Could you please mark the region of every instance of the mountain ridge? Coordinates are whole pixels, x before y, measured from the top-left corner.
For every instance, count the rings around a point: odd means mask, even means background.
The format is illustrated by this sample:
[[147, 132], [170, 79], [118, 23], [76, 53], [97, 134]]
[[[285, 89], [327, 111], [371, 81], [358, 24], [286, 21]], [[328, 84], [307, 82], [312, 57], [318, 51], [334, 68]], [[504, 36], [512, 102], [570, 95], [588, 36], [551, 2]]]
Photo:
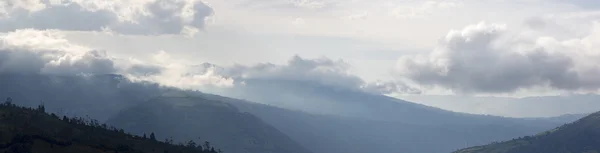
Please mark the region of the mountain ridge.
[[[259, 92], [250, 94], [257, 97], [269, 98], [263, 102], [253, 98], [216, 96], [196, 91], [185, 91], [188, 96], [213, 97], [208, 99], [230, 103], [239, 109], [241, 113], [249, 113], [261, 119], [312, 152], [349, 153], [403, 151], [404, 153], [439, 152], [447, 152], [473, 145], [482, 145], [492, 142], [535, 133], [565, 123], [546, 119], [527, 120], [478, 115], [461, 114], [443, 111], [388, 97], [352, 92], [342, 89], [333, 89], [325, 85], [309, 84], [302, 82], [271, 82], [274, 88], [270, 86], [256, 87], [256, 83], [248, 82], [247, 86], [235, 88]], [[125, 109], [135, 107], [156, 97], [163, 95], [169, 95], [171, 91], [178, 92], [185, 90], [163, 87], [157, 84], [145, 82], [135, 82], [118, 75], [68, 76], [57, 76], [35, 75], [31, 76], [0, 74], [0, 85], [3, 89], [0, 93], [0, 97], [12, 97], [25, 106], [36, 106], [42, 101], [48, 105], [48, 109], [60, 115], [75, 116], [88, 116], [102, 121], [106, 121]], [[295, 109], [278, 105], [277, 102], [310, 106], [308, 108], [321, 108], [329, 113], [324, 114], [299, 108]], [[426, 147], [432, 142], [440, 147]], [[166, 124], [173, 121], [185, 122], [181, 120], [165, 120]], [[290, 95], [298, 99], [286, 99]], [[461, 139], [448, 139], [455, 136]], [[197, 139], [195, 136], [185, 139]], [[291, 89], [290, 85], [299, 87]], [[359, 145], [364, 142], [370, 145]], [[148, 132], [155, 130], [139, 131]], [[158, 135], [162, 137], [169, 135]], [[266, 88], [271, 90], [261, 90]]]
[[522, 137], [507, 141], [494, 143], [486, 145], [467, 148], [459, 150], [453, 153], [530, 153], [534, 152], [553, 153], [568, 153], [572, 152], [583, 153], [595, 153], [600, 152], [600, 125], [600, 112], [596, 112], [571, 123], [566, 124], [550, 130], [539, 133], [535, 135]]
[[146, 133], [150, 131], [160, 131], [166, 135], [170, 136], [177, 141], [183, 141], [194, 138], [194, 136], [200, 136], [201, 139], [216, 143], [216, 147], [221, 148], [224, 152], [247, 153], [312, 153], [309, 150], [303, 147], [277, 129], [263, 122], [260, 118], [248, 113], [241, 112], [234, 106], [230, 104], [217, 101], [204, 99], [200, 97], [195, 97], [181, 96], [186, 94], [180, 94], [180, 96], [164, 96], [154, 98], [146, 102], [124, 110], [109, 119], [107, 123], [111, 124], [136, 133]]

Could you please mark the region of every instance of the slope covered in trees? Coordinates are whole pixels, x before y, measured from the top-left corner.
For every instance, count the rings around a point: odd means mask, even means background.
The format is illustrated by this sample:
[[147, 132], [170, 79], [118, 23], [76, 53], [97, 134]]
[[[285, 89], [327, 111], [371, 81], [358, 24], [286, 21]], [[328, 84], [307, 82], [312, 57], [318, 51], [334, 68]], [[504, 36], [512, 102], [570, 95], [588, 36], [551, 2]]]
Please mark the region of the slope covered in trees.
[[167, 142], [156, 140], [153, 132], [150, 137], [131, 135], [120, 129], [104, 124], [100, 124], [97, 120], [82, 118], [70, 118], [65, 116], [61, 117], [54, 114], [47, 114], [43, 105], [35, 109], [16, 106], [10, 98], [0, 105], [0, 152], [11, 153], [98, 153], [150, 153], [154, 152], [167, 153], [218, 153], [219, 151], [208, 145], [203, 146], [197, 145], [192, 141], [186, 145], [174, 145]]
[[177, 141], [183, 141], [191, 139], [198, 139], [206, 141], [214, 142], [216, 147], [221, 148], [224, 152], [241, 153], [310, 153], [310, 151], [298, 144], [280, 131], [251, 114], [239, 112], [237, 108], [227, 103], [199, 98], [188, 97], [184, 94], [169, 94], [158, 97], [137, 106], [126, 109], [114, 117], [108, 120], [108, 123], [120, 127], [138, 134], [147, 133], [153, 131], [160, 131], [163, 135], [157, 137], [160, 139], [168, 138]]
[[600, 112], [590, 115], [570, 124], [566, 124], [557, 128], [532, 136], [527, 136], [500, 143], [493, 143], [493, 144], [468, 148], [457, 151], [454, 153], [600, 153]]

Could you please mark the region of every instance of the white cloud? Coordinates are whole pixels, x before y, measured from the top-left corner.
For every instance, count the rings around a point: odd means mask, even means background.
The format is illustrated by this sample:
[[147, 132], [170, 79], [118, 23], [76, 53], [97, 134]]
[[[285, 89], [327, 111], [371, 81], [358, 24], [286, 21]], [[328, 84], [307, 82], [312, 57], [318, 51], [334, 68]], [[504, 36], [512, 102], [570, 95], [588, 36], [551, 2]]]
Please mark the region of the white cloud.
[[5, 1], [0, 1], [0, 19], [9, 17], [9, 14], [20, 9], [22, 9], [31, 12], [35, 12], [43, 9], [47, 7], [38, 0], [3, 0]]
[[343, 18], [343, 19], [352, 20], [357, 20], [366, 19], [368, 17], [369, 13], [365, 11], [365, 12], [356, 13], [352, 13], [349, 15]]
[[279, 65], [268, 63], [264, 63], [251, 66], [236, 65], [230, 68], [226, 68], [225, 73], [228, 76], [242, 80], [250, 80], [254, 79], [265, 80], [285, 80], [306, 81], [315, 82], [320, 84], [352, 89], [356, 89], [363, 84], [363, 80], [356, 76], [349, 74], [348, 70], [349, 66], [346, 62], [339, 60], [335, 61], [327, 58], [311, 59], [304, 59], [298, 56], [294, 56], [284, 65]]
[[360, 91], [376, 94], [405, 93], [408, 94], [419, 94], [422, 92], [400, 82], [382, 81], [368, 82], [357, 76], [350, 73], [350, 65], [342, 60], [333, 60], [325, 57], [313, 59], [309, 59], [298, 56], [294, 56], [285, 64], [281, 64], [263, 63], [250, 66], [238, 65], [231, 67], [220, 68], [210, 64], [204, 67], [210, 67], [212, 71], [222, 76], [232, 78], [242, 86], [247, 81], [257, 80], [276, 81], [305, 82], [341, 89]]
[[600, 52], [596, 50], [600, 45], [600, 24], [593, 23], [591, 32], [585, 36], [562, 40], [552, 37], [522, 37], [521, 32], [511, 33], [504, 25], [480, 23], [475, 25], [471, 25], [461, 30], [454, 30], [450, 32], [441, 40], [439, 45], [432, 53], [413, 56], [404, 56], [399, 59], [397, 70], [399, 77], [404, 78], [423, 86], [436, 86], [451, 89], [456, 93], [511, 93], [519, 90], [545, 87], [557, 90], [588, 92], [596, 92], [600, 87], [600, 81], [594, 78], [600, 77], [600, 62], [596, 59], [600, 58]]
[[[253, 33], [270, 34], [284, 34], [295, 35], [346, 38], [376, 42], [396, 47], [400, 50], [417, 49], [429, 49], [436, 45], [436, 39], [452, 28], [457, 28], [483, 20], [494, 22], [511, 24], [519, 22], [525, 18], [532, 16], [537, 16], [549, 13], [557, 13], [575, 10], [574, 6], [558, 5], [564, 3], [552, 2], [541, 3], [532, 1], [510, 0], [487, 0], [483, 1], [473, 0], [401, 0], [397, 1], [381, 0], [311, 0], [306, 2], [326, 3], [324, 7], [317, 9], [300, 8], [292, 4], [293, 0], [207, 0], [215, 10], [215, 21], [210, 27], [220, 28], [224, 27], [236, 29], [243, 29]], [[301, 17], [306, 23], [302, 28], [290, 23]]]
[[427, 0], [429, 1], [424, 1], [421, 3], [414, 4], [414, 2], [407, 5], [408, 4], [400, 4], [393, 9], [391, 10], [390, 14], [396, 17], [401, 18], [406, 18], [410, 19], [417, 18], [424, 18], [433, 13], [442, 9], [446, 9], [453, 8], [461, 6], [461, 3], [460, 3], [456, 1], [439, 1]]
[[549, 36], [554, 37], [558, 39], [567, 39], [577, 37], [584, 37], [590, 34], [592, 29], [593, 23], [600, 20], [600, 11], [585, 11], [581, 12], [576, 12], [556, 14], [552, 14], [540, 16], [529, 18], [525, 20], [525, 26], [531, 30], [530, 33], [540, 36]]
[[412, 87], [401, 82], [385, 81], [378, 81], [376, 82], [368, 83], [361, 86], [362, 90], [369, 93], [378, 94], [410, 94], [408, 95], [416, 94], [420, 94], [423, 92], [418, 89]]
[[592, 0], [570, 0], [566, 1], [562, 0], [551, 0], [549, 1], [554, 1], [562, 3], [566, 5], [574, 5], [579, 7], [583, 9], [596, 9], [600, 7], [600, 2]]
[[300, 8], [315, 9], [319, 9], [327, 6], [328, 4], [329, 3], [323, 0], [293, 0], [291, 1], [294, 5], [295, 6]]
[[335, 3], [340, 0], [232, 0], [228, 3], [239, 5], [250, 8], [273, 9], [295, 9], [312, 10], [316, 10], [321, 9], [335, 5]]
[[176, 87], [184, 89], [191, 89], [195, 90], [202, 89], [206, 87], [231, 87], [235, 84], [233, 78], [222, 76], [219, 72], [219, 67], [209, 64], [196, 65], [172, 58], [166, 51], [160, 51], [154, 55], [154, 60], [142, 62], [135, 62], [135, 64], [131, 64], [125, 74], [129, 78], [133, 80], [140, 80], [154, 82], [167, 86]]
[[152, 81], [166, 86], [177, 87], [184, 89], [200, 89], [205, 86], [227, 87], [233, 85], [233, 80], [216, 74], [215, 67], [201, 66], [196, 66], [177, 60], [171, 58], [169, 54], [163, 51], [157, 53], [151, 61], [111, 57], [105, 52], [74, 44], [65, 39], [63, 34], [59, 31], [55, 30], [44, 30], [23, 29], [12, 32], [0, 34], [0, 73], [50, 74], [51, 75], [78, 75], [82, 74], [86, 75], [103, 74], [122, 74], [133, 80]]
[[150, 35], [190, 33], [190, 29], [200, 29], [204, 28], [205, 18], [212, 14], [212, 9], [198, 0], [50, 0], [37, 0], [17, 1], [11, 0], [5, 3], [0, 2], [0, 13], [6, 17], [0, 18], [0, 31], [10, 31], [22, 28], [49, 29], [84, 31], [98, 31], [109, 30], [118, 33], [125, 34]]
[[0, 35], [0, 72], [23, 73], [63, 74], [66, 75], [89, 74], [103, 74], [115, 72], [112, 61], [104, 52], [90, 49], [85, 47], [72, 44], [65, 40], [60, 32], [50, 30], [40, 31], [28, 29], [14, 31]]

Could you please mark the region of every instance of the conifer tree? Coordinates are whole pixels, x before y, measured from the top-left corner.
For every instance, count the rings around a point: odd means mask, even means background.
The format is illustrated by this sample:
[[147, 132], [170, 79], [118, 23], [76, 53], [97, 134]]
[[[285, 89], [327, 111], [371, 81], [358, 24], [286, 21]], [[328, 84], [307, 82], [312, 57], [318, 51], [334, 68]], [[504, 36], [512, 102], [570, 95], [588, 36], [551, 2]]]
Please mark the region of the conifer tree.
[[150, 135], [150, 139], [154, 141], [156, 141], [156, 138], [154, 133], [152, 132]]

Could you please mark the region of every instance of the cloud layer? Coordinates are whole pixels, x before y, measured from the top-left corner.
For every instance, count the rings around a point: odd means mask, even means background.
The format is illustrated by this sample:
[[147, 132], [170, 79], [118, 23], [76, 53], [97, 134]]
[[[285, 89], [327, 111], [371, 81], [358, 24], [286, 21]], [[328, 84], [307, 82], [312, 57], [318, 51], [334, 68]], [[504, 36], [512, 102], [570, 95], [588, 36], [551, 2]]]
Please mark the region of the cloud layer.
[[243, 86], [247, 80], [269, 80], [288, 81], [311, 82], [336, 88], [365, 91], [376, 94], [382, 94], [394, 92], [411, 91], [404, 86], [382, 82], [376, 83], [368, 83], [357, 76], [349, 73], [350, 65], [343, 60], [334, 60], [327, 58], [307, 59], [297, 56], [290, 58], [287, 63], [281, 65], [269, 63], [262, 63], [250, 66], [236, 65], [229, 67], [222, 67], [208, 63], [198, 64], [194, 62], [172, 58], [168, 52], [160, 51], [152, 56], [154, 58], [147, 60], [142, 60], [129, 57], [111, 57], [106, 52], [75, 44], [65, 39], [62, 31], [54, 30], [22, 29], [7, 33], [1, 33], [0, 38], [0, 73], [42, 74], [55, 75], [86, 75], [109, 74], [121, 74], [134, 81], [150, 81], [166, 86], [197, 90]]
[[220, 68], [208, 63], [198, 65], [184, 61], [172, 58], [166, 51], [161, 51], [154, 55], [152, 60], [148, 61], [140, 61], [133, 59], [125, 61], [126, 66], [122, 66], [125, 70], [120, 73], [135, 81], [136, 80], [155, 82], [165, 86], [176, 87], [184, 89], [198, 90], [207, 88], [208, 87], [212, 87], [225, 88], [234, 86], [234, 80], [231, 78], [219, 73]]
[[249, 79], [257, 79], [266, 80], [270, 79], [281, 80], [285, 80], [308, 81], [317, 82], [322, 84], [350, 88], [354, 88], [363, 84], [363, 80], [356, 76], [349, 74], [348, 71], [349, 65], [345, 62], [341, 60], [335, 61], [327, 58], [311, 59], [305, 59], [298, 56], [294, 56], [284, 65], [279, 65], [268, 63], [264, 63], [251, 66], [236, 65], [226, 70], [226, 75], [242, 80]]
[[215, 74], [212, 68], [208, 68], [198, 69], [198, 66], [190, 65], [171, 58], [166, 52], [162, 51], [155, 55], [153, 60], [149, 61], [142, 61], [131, 58], [121, 58], [111, 57], [104, 51], [92, 49], [81, 45], [74, 44], [65, 39], [62, 32], [55, 30], [45, 30], [21, 29], [13, 32], [5, 33], [0, 33], [0, 73], [23, 74], [66, 75], [91, 75], [114, 74], [121, 74], [135, 81], [150, 81], [158, 83], [165, 86], [177, 87], [185, 89], [199, 89], [203, 86], [210, 86], [225, 87], [233, 85], [233, 80]]
[[42, 31], [27, 29], [22, 29], [10, 33], [0, 34], [0, 73], [31, 73], [54, 74], [72, 75], [83, 74], [104, 74], [116, 72], [113, 61], [102, 51], [95, 50], [69, 43], [58, 31], [46, 30]]
[[10, 0], [0, 2], [0, 30], [5, 32], [23, 28], [50, 29], [81, 31], [108, 31], [123, 34], [148, 35], [173, 34], [185, 34], [190, 35], [204, 27], [206, 17], [212, 15], [212, 9], [198, 0], [61, 0], [57, 1], [47, 0]]
[[413, 56], [405, 56], [399, 59], [397, 70], [399, 76], [423, 86], [436, 86], [451, 89], [457, 93], [510, 93], [522, 89], [528, 89], [536, 87], [547, 87], [559, 90], [595, 92], [600, 88], [600, 81], [594, 78], [600, 78], [600, 64], [598, 60], [600, 53], [596, 48], [600, 47], [600, 23], [591, 23], [592, 30], [585, 36], [561, 40], [554, 37], [531, 36], [521, 32], [513, 33], [508, 30], [505, 25], [482, 23], [468, 26], [464, 29], [451, 31], [442, 39], [439, 46], [432, 53]]

